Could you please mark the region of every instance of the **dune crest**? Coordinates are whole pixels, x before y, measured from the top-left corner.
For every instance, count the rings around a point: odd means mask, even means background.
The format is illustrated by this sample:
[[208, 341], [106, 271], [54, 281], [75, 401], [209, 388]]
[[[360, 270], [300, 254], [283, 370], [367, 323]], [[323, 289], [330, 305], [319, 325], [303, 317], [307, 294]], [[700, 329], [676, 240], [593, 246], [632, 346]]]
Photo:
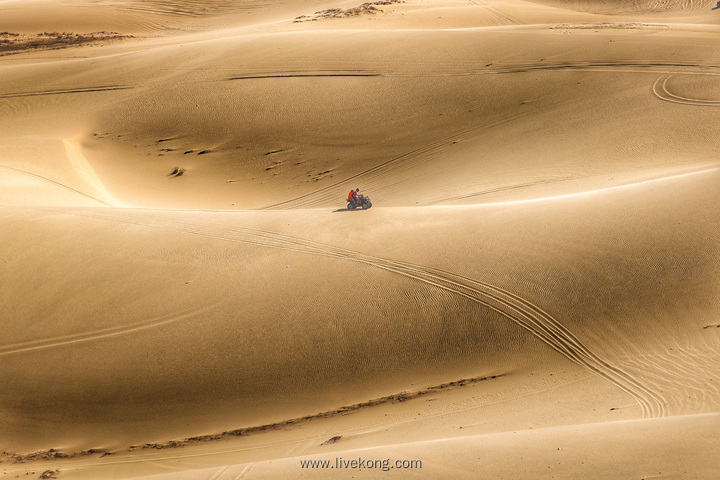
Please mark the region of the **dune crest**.
[[[128, 480], [132, 478], [230, 480], [244, 478], [510, 478], [714, 478], [720, 406], [720, 241], [720, 144], [716, 141], [720, 78], [718, 10], [712, 1], [589, 0], [266, 1], [0, 0], [0, 405], [0, 466], [7, 477]], [[348, 210], [346, 199], [355, 188], [372, 199], [372, 208]]]
[[631, 1], [619, 0], [530, 0], [532, 2], [576, 10], [584, 12], [618, 15], [625, 14], [648, 13], [660, 13], [667, 12], [693, 14], [699, 11], [706, 11], [716, 6], [716, 0], [665, 0], [661, 1], [653, 0], [635, 0]]

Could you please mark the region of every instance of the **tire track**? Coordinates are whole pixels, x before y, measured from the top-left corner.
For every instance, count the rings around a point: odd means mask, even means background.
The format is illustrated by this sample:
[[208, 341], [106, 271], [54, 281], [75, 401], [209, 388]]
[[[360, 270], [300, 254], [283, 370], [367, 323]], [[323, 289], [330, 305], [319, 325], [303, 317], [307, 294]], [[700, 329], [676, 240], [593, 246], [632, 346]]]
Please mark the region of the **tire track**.
[[517, 73], [530, 71], [549, 70], [592, 70], [626, 72], [659, 71], [665, 73], [673, 73], [667, 70], [686, 69], [691, 73], [720, 72], [720, 65], [694, 63], [690, 62], [669, 62], [650, 60], [643, 61], [633, 60], [623, 60], [605, 61], [581, 60], [577, 61], [554, 62], [512, 63], [499, 66], [485, 72], [488, 73]]
[[102, 86], [98, 87], [92, 87], [68, 89], [49, 90], [41, 91], [23, 92], [0, 95], [0, 98], [12, 98], [36, 96], [57, 95], [62, 94], [85, 93], [121, 90], [131, 89], [136, 88], [129, 86]]
[[382, 76], [378, 73], [343, 72], [309, 72], [305, 73], [284, 73], [259, 75], [235, 76], [228, 79], [231, 80], [241, 80], [264, 79], [275, 79], [298, 78], [314, 78], [337, 77], [375, 77]]
[[502, 25], [509, 23], [507, 19], [502, 17], [492, 10], [489, 5], [481, 0], [469, 0], [469, 3], [472, 5], [480, 8], [488, 19], [490, 20], [491, 24], [496, 22]]
[[209, 310], [214, 305], [207, 305], [200, 308], [184, 313], [176, 313], [164, 315], [140, 322], [75, 334], [66, 335], [38, 340], [0, 346], [0, 357], [5, 356], [42, 350], [83, 343], [121, 336], [181, 321]]
[[675, 75], [670, 74], [658, 78], [653, 85], [653, 94], [658, 98], [665, 101], [681, 104], [700, 106], [709, 106], [716, 107], [720, 106], [720, 101], [700, 99], [696, 99], [679, 96], [672, 93], [667, 89], [667, 81]]
[[[319, 68], [314, 59], [308, 59], [312, 66], [290, 70], [278, 70], [274, 64], [246, 74], [238, 73], [226, 78], [226, 81], [258, 78], [311, 77], [392, 77], [432, 78], [473, 76], [522, 73], [534, 71], [559, 71], [568, 70], [637, 73], [647, 72], [719, 75], [720, 65], [689, 62], [669, 62], [658, 60], [575, 60], [559, 61], [545, 60], [538, 62], [509, 62], [487, 63], [474, 61], [460, 62], [409, 62], [398, 67], [397, 63], [390, 64], [372, 63], [363, 68], [356, 62], [350, 64], [346, 62], [327, 62], [328, 68]], [[422, 70], [413, 71], [420, 66]]]
[[[390, 159], [313, 191], [296, 197], [259, 208], [259, 210], [280, 209], [300, 209], [315, 206], [324, 202], [332, 202], [344, 194], [339, 188], [352, 180], [362, 179], [367, 182], [383, 178], [392, 173], [397, 173], [425, 162], [414, 161], [410, 166], [410, 161], [419, 159], [426, 155], [440, 151], [456, 142], [467, 140], [482, 130], [489, 130], [532, 115], [532, 110], [518, 115], [508, 115], [495, 121], [482, 124], [437, 140]], [[642, 62], [624, 61], [606, 62], [586, 61], [553, 63], [549, 62], [520, 64], [508, 64], [491, 68], [483, 67], [474, 70], [457, 73], [446, 73], [438, 74], [443, 76], [501, 74], [519, 73], [533, 71], [592, 70], [635, 72], [637, 68], [644, 71], [688, 69], [688, 73], [716, 75], [707, 71], [717, 71], [720, 76], [720, 65], [704, 65], [696, 63], [676, 63], [653, 61]], [[426, 73], [418, 75], [387, 72], [383, 73], [373, 73], [372, 76], [431, 76]], [[311, 76], [309, 72], [305, 74], [294, 72], [276, 76]], [[662, 99], [679, 103], [685, 102], [661, 97], [656, 90], [657, 82], [653, 89], [654, 93]], [[699, 72], [691, 72], [692, 69], [699, 69]]]
[[209, 480], [219, 480], [229, 468], [229, 466], [223, 466], [218, 469], [215, 474], [212, 475]]
[[408, 168], [415, 167], [422, 162], [416, 162], [409, 166], [407, 162], [427, 154], [442, 150], [456, 142], [467, 140], [482, 130], [496, 128], [503, 125], [532, 115], [532, 110], [521, 114], [509, 115], [493, 122], [483, 124], [440, 139], [383, 162], [370, 168], [342, 179], [312, 192], [298, 196], [294, 198], [260, 208], [260, 210], [291, 208], [296, 209], [309, 207], [323, 201], [334, 201], [337, 197], [339, 188], [351, 180], [361, 179], [368, 181], [386, 176], [390, 173], [396, 173]]
[[505, 186], [489, 189], [463, 194], [443, 198], [419, 204], [421, 206], [436, 205], [447, 201], [460, 200], [488, 195], [489, 194], [515, 190], [539, 185], [562, 182], [574, 178], [570, 176], [560, 176], [556, 178], [548, 178], [535, 181], [512, 185]]
[[154, 15], [166, 17], [176, 17], [194, 19], [210, 15], [214, 15], [229, 11], [239, 7], [228, 0], [192, 1], [170, 2], [159, 0], [140, 0], [118, 5], [114, 3], [108, 3], [107, 7], [124, 11], [144, 14], [145, 15]]
[[488, 16], [493, 17], [498, 20], [500, 24], [505, 24], [524, 25], [525, 23], [517, 18], [493, 6], [482, 0], [470, 0], [470, 4], [481, 7], [487, 10]]
[[452, 293], [484, 306], [522, 327], [569, 360], [597, 374], [634, 398], [640, 407], [644, 418], [667, 416], [666, 402], [660, 394], [648, 388], [639, 380], [593, 352], [562, 324], [539, 307], [519, 296], [494, 285], [447, 271], [417, 264], [386, 259], [351, 250], [276, 232], [239, 227], [230, 228], [216, 225], [206, 225], [177, 220], [165, 220], [143, 217], [123, 211], [99, 212], [84, 210], [61, 210], [60, 213], [87, 217], [183, 233], [202, 237], [303, 253], [350, 261], [398, 274]]
[[255, 462], [247, 464], [242, 470], [241, 470], [237, 476], [235, 476], [233, 480], [240, 480], [246, 476], [252, 471], [256, 464]]
[[82, 196], [109, 207], [113, 205], [83, 192], [51, 179], [40, 175], [16, 168], [3, 165], [0, 165], [0, 168], [6, 169], [39, 179], [43, 181], [68, 191]]

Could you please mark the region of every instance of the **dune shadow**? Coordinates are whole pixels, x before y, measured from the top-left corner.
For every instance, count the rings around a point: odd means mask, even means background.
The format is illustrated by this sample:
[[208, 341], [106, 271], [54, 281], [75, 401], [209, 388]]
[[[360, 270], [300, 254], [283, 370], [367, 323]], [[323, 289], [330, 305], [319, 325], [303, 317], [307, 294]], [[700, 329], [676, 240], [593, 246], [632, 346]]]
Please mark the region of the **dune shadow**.
[[340, 208], [332, 211], [332, 213], [345, 212], [361, 212], [367, 210], [359, 207], [357, 208], [352, 210], [345, 208]]

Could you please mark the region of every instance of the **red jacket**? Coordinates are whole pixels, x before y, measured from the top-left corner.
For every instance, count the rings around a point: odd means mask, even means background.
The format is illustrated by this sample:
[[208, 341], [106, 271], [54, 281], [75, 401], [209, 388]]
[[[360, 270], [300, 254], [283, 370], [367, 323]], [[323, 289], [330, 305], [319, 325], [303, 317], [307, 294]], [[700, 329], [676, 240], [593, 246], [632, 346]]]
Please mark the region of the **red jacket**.
[[352, 198], [354, 195], [355, 191], [353, 190], [351, 190], [348, 196], [348, 199]]

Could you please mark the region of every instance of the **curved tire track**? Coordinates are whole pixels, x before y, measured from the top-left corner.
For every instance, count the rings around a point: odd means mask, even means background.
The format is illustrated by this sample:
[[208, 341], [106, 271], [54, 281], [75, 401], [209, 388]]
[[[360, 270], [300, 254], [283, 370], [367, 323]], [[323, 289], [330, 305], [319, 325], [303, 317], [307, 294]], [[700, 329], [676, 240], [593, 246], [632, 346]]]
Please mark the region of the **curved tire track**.
[[63, 210], [59, 213], [75, 215], [172, 231], [214, 239], [279, 249], [351, 261], [398, 274], [455, 294], [489, 308], [527, 330], [551, 348], [573, 362], [597, 374], [634, 398], [640, 407], [644, 418], [667, 416], [666, 402], [660, 394], [647, 387], [639, 380], [593, 352], [568, 329], [548, 313], [522, 297], [494, 285], [447, 271], [417, 264], [386, 259], [351, 250], [276, 232], [241, 227], [229, 228], [224, 226], [200, 224], [184, 221], [141, 217], [121, 211], [103, 212], [76, 210]]
[[720, 101], [700, 99], [696, 99], [679, 96], [672, 93], [667, 89], [667, 81], [675, 75], [666, 75], [658, 78], [653, 85], [653, 94], [658, 98], [662, 100], [674, 103], [689, 105], [702, 106], [720, 107]]
[[[533, 113], [529, 111], [521, 114], [509, 115], [495, 121], [477, 126], [440, 139], [422, 146], [404, 154], [397, 156], [379, 164], [314, 191], [297, 197], [260, 208], [261, 210], [291, 208], [296, 209], [307, 208], [323, 201], [334, 201], [337, 197], [337, 189], [342, 185], [352, 180], [361, 178], [365, 180], [383, 177], [392, 172], [396, 172], [409, 167], [405, 165], [408, 161], [439, 150], [460, 141], [467, 140], [483, 129], [491, 129], [529, 116]], [[417, 161], [413, 166], [418, 165]]]
[[[326, 186], [305, 194], [259, 208], [259, 210], [278, 209], [301, 209], [315, 206], [322, 203], [335, 201], [339, 195], [344, 196], [345, 192], [340, 192], [340, 186], [357, 179], [368, 181], [376, 180], [410, 167], [407, 162], [420, 158], [424, 155], [439, 151], [457, 142], [469, 139], [484, 129], [492, 129], [523, 118], [532, 115], [532, 110], [521, 114], [508, 115], [501, 118], [439, 139], [375, 165], [367, 169], [334, 182]], [[382, 72], [372, 74], [376, 76], [469, 76], [495, 74], [508, 74], [542, 70], [549, 71], [575, 70], [633, 72], [657, 71], [666, 73], [683, 69], [692, 74], [720, 75], [720, 65], [653, 61], [630, 61], [620, 60], [611, 62], [593, 61], [580, 61], [529, 63], [510, 63], [491, 67], [464, 65], [472, 70], [454, 73], [448, 72], [434, 74], [422, 73], [417, 74]], [[688, 100], [673, 99], [669, 92], [663, 96], [657, 92], [657, 80], [653, 88], [654, 94], [664, 100], [680, 103], [688, 103]], [[720, 106], [720, 102], [714, 103], [690, 101], [694, 105], [703, 105]], [[292, 72], [292, 76], [310, 76], [310, 71], [304, 72]], [[286, 72], [281, 75], [287, 76], [291, 74]], [[411, 165], [417, 166], [418, 160]]]
[[140, 322], [81, 333], [60, 336], [38, 340], [0, 346], [0, 357], [10, 355], [54, 348], [110, 338], [118, 336], [125, 335], [177, 322], [194, 316], [210, 309], [213, 305], [207, 305], [189, 312], [168, 314]]
[[112, 205], [104, 201], [83, 192], [51, 179], [40, 175], [23, 170], [12, 167], [9, 167], [4, 165], [0, 165], [0, 168], [6, 169], [32, 177], [38, 179], [56, 186], [68, 191], [82, 196], [102, 204], [106, 206], [112, 206]]

